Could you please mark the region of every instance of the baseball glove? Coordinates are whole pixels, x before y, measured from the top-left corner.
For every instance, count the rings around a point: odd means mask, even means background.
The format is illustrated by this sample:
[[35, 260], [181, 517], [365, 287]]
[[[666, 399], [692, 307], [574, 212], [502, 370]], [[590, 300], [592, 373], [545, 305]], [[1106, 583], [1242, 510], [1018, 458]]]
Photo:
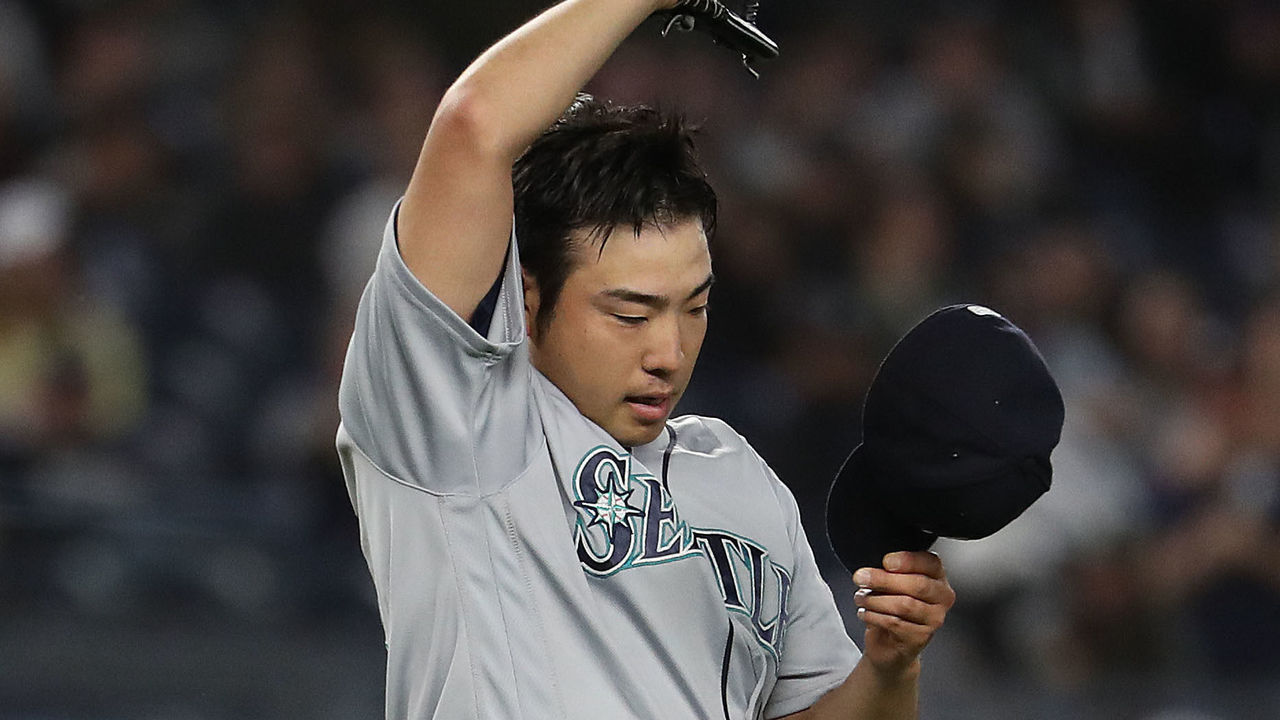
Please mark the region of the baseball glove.
[[662, 33], [664, 37], [674, 28], [684, 31], [696, 30], [710, 35], [715, 42], [741, 54], [746, 68], [758, 77], [753, 65], [757, 60], [777, 58], [779, 52], [778, 45], [755, 25], [760, 0], [743, 0], [741, 14], [732, 10], [719, 0], [681, 0], [675, 7], [658, 15], [668, 18]]

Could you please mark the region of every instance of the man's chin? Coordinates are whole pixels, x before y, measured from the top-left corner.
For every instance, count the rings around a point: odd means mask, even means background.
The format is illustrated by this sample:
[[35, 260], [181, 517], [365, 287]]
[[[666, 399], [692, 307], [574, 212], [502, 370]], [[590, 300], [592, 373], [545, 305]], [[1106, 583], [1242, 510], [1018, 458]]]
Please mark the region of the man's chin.
[[623, 446], [628, 448], [645, 445], [656, 440], [665, 428], [665, 422], [660, 422], [641, 424], [633, 421], [622, 426], [608, 429], [612, 437]]

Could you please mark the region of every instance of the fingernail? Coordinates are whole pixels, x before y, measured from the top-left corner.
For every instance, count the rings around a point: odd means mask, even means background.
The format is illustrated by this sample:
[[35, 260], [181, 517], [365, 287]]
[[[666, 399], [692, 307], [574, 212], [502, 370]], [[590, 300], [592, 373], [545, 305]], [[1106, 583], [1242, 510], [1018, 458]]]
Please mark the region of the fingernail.
[[866, 613], [866, 608], [859, 607], [856, 613], [857, 619], [863, 620]]
[[890, 570], [896, 570], [901, 567], [902, 563], [900, 556], [892, 554], [885, 557], [884, 564], [885, 569]]
[[871, 579], [871, 573], [869, 569], [864, 568], [857, 571], [854, 576], [855, 583], [861, 586], [865, 586], [869, 584]]
[[872, 590], [869, 588], [862, 588], [855, 593], [855, 603], [860, 604], [864, 603], [867, 597], [868, 597], [872, 594]]

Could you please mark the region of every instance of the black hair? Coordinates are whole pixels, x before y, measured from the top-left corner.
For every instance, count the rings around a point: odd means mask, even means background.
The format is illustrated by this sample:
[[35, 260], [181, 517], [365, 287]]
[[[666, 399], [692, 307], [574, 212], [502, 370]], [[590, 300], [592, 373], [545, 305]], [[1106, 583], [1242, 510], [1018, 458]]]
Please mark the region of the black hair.
[[664, 113], [648, 106], [614, 106], [584, 94], [516, 160], [513, 170], [515, 229], [523, 268], [537, 280], [541, 301], [535, 325], [542, 330], [550, 320], [561, 291], [574, 265], [572, 234], [585, 230], [588, 242], [599, 242], [601, 251], [614, 229], [628, 227], [638, 236], [646, 226], [665, 227], [688, 220], [699, 220], [708, 238], [715, 232], [717, 199], [697, 158], [692, 135], [697, 131], [681, 115]]

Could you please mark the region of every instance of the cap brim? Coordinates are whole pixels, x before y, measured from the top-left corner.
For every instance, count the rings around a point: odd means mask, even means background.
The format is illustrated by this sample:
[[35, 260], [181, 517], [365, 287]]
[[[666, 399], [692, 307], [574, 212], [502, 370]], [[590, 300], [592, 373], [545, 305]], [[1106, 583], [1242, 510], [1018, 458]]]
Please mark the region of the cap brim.
[[836, 555], [850, 572], [865, 567], [881, 567], [885, 555], [892, 552], [925, 550], [932, 546], [936, 536], [900, 522], [893, 517], [876, 494], [863, 446], [859, 444], [845, 461], [832, 485], [827, 502], [826, 514], [828, 539]]

